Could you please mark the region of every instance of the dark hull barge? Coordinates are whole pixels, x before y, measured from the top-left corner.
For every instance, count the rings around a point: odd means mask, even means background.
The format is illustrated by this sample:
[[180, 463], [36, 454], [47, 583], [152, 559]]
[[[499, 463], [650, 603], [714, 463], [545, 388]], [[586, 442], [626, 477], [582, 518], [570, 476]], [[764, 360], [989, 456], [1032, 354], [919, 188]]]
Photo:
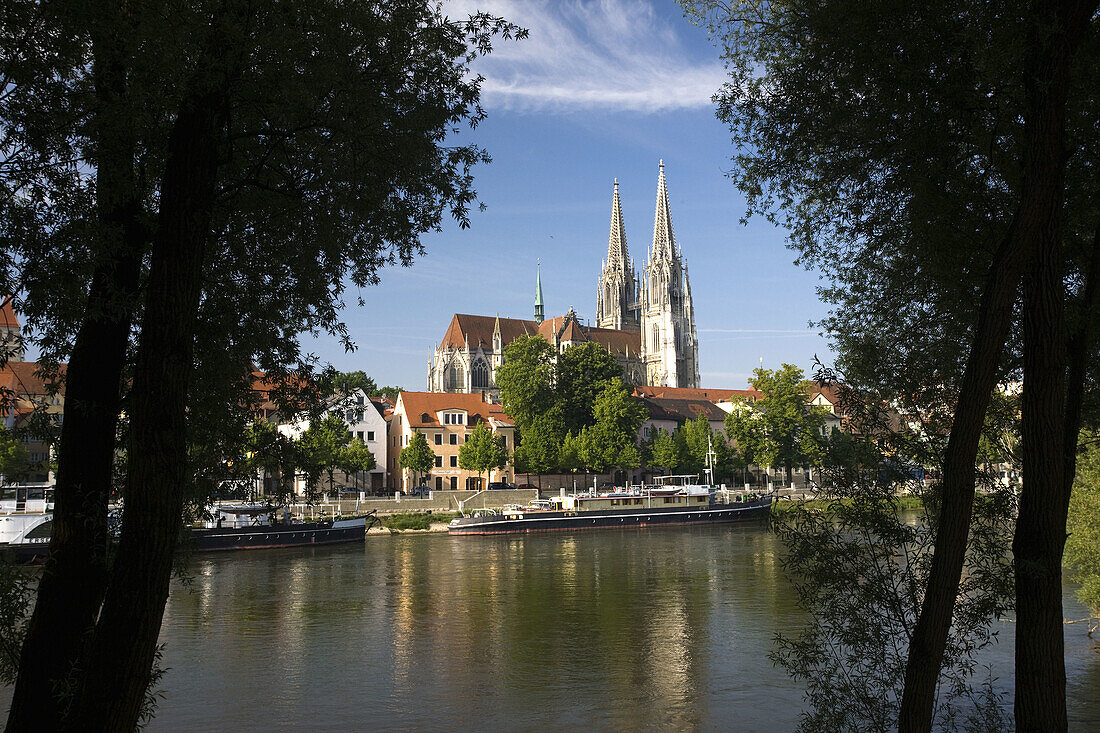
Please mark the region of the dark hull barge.
[[506, 510], [500, 513], [474, 515], [453, 519], [448, 528], [450, 535], [478, 535], [540, 532], [670, 525], [690, 525], [717, 522], [733, 522], [765, 519], [769, 516], [772, 502], [769, 498], [726, 504], [710, 504], [695, 506], [648, 507], [613, 509], [597, 509], [576, 511]]
[[364, 518], [345, 520], [240, 527], [191, 529], [188, 548], [197, 552], [255, 549], [331, 544], [361, 541], [365, 540], [366, 522]]

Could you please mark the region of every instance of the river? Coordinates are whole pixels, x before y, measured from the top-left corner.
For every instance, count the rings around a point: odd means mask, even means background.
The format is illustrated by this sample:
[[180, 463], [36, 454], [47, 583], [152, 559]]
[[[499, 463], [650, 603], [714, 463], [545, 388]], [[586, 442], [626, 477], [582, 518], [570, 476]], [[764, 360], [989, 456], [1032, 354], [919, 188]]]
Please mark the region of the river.
[[[792, 632], [805, 621], [780, 570], [778, 541], [762, 526], [721, 526], [502, 537], [451, 537], [439, 534], [368, 538], [365, 544], [199, 556], [191, 561], [189, 584], [174, 582], [162, 632], [166, 672], [158, 714], [147, 730], [541, 730], [577, 727], [601, 730], [791, 730], [797, 723], [803, 691], [767, 660], [776, 631]], [[1100, 662], [1079, 625], [1066, 627], [1071, 725], [1074, 730], [1100, 730]], [[985, 655], [1003, 681], [1011, 678], [1012, 627], [1005, 623], [999, 644]], [[1066, 614], [1084, 614], [1069, 594]]]

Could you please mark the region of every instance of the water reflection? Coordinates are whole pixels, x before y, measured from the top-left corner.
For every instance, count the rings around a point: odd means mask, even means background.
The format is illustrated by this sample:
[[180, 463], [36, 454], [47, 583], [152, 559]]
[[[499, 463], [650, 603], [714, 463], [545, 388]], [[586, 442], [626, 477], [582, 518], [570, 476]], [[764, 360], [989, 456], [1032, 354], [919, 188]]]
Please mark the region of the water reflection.
[[[166, 698], [150, 730], [227, 728], [237, 730], [436, 729], [537, 730], [578, 726], [603, 730], [668, 729], [790, 730], [797, 722], [802, 692], [766, 659], [775, 633], [805, 623], [780, 569], [778, 541], [761, 527], [723, 526], [496, 538], [425, 536], [371, 538], [365, 545], [195, 557], [191, 590], [174, 584], [161, 639], [166, 642]], [[1100, 655], [1078, 649], [1066, 647], [1074, 724], [1097, 723], [1090, 693], [1100, 681]], [[995, 652], [1011, 665], [1011, 631]]]

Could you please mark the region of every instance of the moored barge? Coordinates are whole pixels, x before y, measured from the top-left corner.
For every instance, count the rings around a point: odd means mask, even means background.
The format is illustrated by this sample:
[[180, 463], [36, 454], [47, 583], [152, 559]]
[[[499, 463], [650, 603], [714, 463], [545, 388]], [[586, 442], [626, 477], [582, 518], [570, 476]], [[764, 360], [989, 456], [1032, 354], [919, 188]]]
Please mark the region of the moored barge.
[[201, 528], [192, 528], [183, 543], [194, 552], [237, 550], [333, 544], [365, 540], [367, 518], [309, 522], [291, 522], [284, 516], [283, 522], [275, 521], [277, 510], [269, 505], [249, 504], [223, 505], [215, 506], [212, 518]]
[[716, 503], [710, 487], [698, 485], [666, 486], [567, 495], [551, 498], [551, 508], [533, 507], [511, 507], [495, 512], [478, 512], [452, 520], [448, 528], [449, 533], [458, 535], [524, 533], [665, 525], [687, 525], [714, 522], [733, 522], [764, 519], [770, 515], [772, 499], [768, 496], [727, 503]]

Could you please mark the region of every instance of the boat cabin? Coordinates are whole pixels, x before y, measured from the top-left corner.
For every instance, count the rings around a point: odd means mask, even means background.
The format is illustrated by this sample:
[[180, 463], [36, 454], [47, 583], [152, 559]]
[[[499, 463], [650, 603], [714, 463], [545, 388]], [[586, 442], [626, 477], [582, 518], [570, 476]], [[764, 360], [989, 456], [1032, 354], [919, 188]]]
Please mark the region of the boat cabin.
[[641, 489], [591, 494], [570, 495], [551, 497], [556, 509], [567, 511], [583, 511], [637, 508], [672, 507], [676, 506], [693, 507], [710, 504], [710, 495], [709, 491], [695, 492], [683, 491], [680, 487], [670, 490], [651, 489], [647, 487]]
[[208, 529], [219, 528], [233, 528], [237, 529], [258, 526], [270, 526], [277, 520], [278, 508], [268, 504], [215, 504], [208, 512], [209, 518], [204, 520], [203, 527]]

